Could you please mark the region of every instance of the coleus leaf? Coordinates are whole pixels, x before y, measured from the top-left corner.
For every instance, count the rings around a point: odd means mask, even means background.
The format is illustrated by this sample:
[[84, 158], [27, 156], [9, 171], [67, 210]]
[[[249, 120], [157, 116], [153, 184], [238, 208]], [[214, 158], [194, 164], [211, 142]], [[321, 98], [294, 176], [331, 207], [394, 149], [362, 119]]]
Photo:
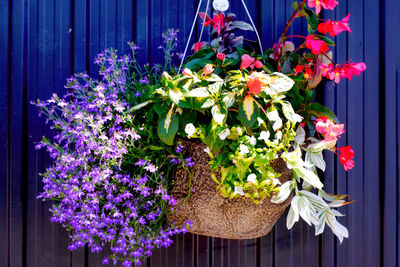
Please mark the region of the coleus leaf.
[[238, 112], [241, 120], [245, 125], [246, 127], [251, 128], [256, 121], [259, 113], [259, 109], [255, 102], [254, 98], [248, 95], [244, 99], [242, 103], [239, 107], [239, 108]]
[[232, 24], [232, 26], [238, 29], [248, 31], [254, 31], [253, 27], [250, 24], [243, 21], [233, 21]]
[[159, 137], [164, 143], [168, 145], [172, 145], [177, 131], [179, 126], [179, 121], [178, 116], [177, 116], [173, 113], [174, 107], [174, 105], [172, 105], [169, 111], [166, 115], [159, 118], [157, 132]]

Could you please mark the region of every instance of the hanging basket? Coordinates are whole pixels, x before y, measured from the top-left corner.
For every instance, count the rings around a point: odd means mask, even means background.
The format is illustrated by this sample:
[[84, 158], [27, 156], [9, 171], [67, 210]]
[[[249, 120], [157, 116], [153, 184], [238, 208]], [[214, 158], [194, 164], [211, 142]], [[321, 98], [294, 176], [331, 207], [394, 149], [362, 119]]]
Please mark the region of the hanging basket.
[[[217, 184], [212, 180], [208, 154], [204, 150], [206, 147], [203, 143], [191, 141], [183, 141], [184, 147], [184, 152], [191, 156], [193, 160], [196, 164], [193, 168], [193, 174], [191, 182], [191, 196], [187, 198], [189, 191], [189, 174], [184, 170], [177, 171], [174, 176], [174, 186], [170, 192], [178, 202], [176, 210], [169, 215], [169, 221], [182, 225], [188, 220], [192, 221], [191, 233], [214, 237], [234, 239], [249, 239], [261, 237], [268, 234], [290, 203], [292, 197], [290, 197], [284, 202], [280, 204], [274, 204], [268, 198], [256, 205], [251, 199], [244, 197], [230, 199], [223, 197], [216, 188]], [[287, 168], [285, 162], [279, 158], [272, 163], [272, 166], [276, 172], [282, 173], [279, 179], [282, 184], [292, 178], [292, 171]]]

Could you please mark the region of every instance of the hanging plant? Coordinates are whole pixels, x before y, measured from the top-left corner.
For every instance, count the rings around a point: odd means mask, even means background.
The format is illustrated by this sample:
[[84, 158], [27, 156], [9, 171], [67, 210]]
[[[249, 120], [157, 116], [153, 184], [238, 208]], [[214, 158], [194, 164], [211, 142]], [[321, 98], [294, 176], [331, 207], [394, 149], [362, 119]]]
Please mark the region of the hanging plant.
[[[321, 9], [334, 9], [338, 1], [305, 1], [293, 3], [294, 11], [275, 47], [264, 51], [257, 43], [238, 35], [239, 31], [255, 31], [252, 25], [235, 19], [235, 14], [227, 13], [229, 1], [214, 1], [215, 14], [199, 13], [205, 27], [212, 27], [211, 43], [199, 42], [192, 47], [194, 53], [187, 58], [185, 50], [180, 68], [174, 68], [174, 62], [183, 55], [176, 52], [177, 31], [171, 30], [163, 35], [165, 59], [164, 65], [145, 65], [143, 69], [136, 60], [137, 46], [131, 42], [131, 54], [119, 58], [112, 48], [100, 54], [95, 62], [101, 66], [101, 80], [92, 79], [86, 74], [79, 74], [68, 80], [68, 93], [63, 97], [54, 96], [48, 100], [35, 103], [57, 132], [53, 140], [43, 139], [36, 148], [46, 148], [55, 162], [43, 175], [44, 190], [38, 197], [44, 200], [56, 200], [52, 208], [52, 221], [61, 223], [70, 233], [71, 242], [69, 249], [74, 250], [87, 244], [94, 253], [110, 247], [112, 253], [102, 263], [122, 261], [123, 266], [139, 265], [143, 258], [150, 256], [153, 248], [171, 245], [171, 235], [189, 231], [195, 233], [232, 238], [253, 238], [267, 234], [288, 205], [287, 228], [291, 228], [300, 217], [315, 228], [316, 235], [321, 234], [327, 225], [341, 241], [348, 236], [347, 230], [336, 218], [343, 215], [335, 209], [350, 203], [345, 195], [333, 195], [324, 191], [324, 186], [318, 175], [318, 170], [325, 171], [326, 166], [322, 152], [326, 150], [337, 154], [346, 171], [354, 167], [354, 152], [350, 146], [336, 148], [337, 139], [344, 133], [344, 126], [328, 108], [314, 101], [319, 85], [324, 78], [338, 82], [344, 78], [351, 79], [366, 69], [365, 63], [334, 64], [330, 47], [335, 44], [330, 37], [345, 31], [350, 32], [348, 15], [341, 21], [322, 20], [318, 16]], [[307, 20], [308, 36], [286, 35], [293, 21], [303, 17]], [[298, 38], [304, 42], [296, 46], [288, 38]]]

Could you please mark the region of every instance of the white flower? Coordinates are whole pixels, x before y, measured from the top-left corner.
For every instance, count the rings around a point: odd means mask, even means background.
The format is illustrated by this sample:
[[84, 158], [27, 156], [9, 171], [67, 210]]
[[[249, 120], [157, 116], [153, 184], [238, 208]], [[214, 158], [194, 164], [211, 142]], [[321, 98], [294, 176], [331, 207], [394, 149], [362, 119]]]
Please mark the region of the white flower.
[[214, 0], [213, 3], [213, 8], [218, 11], [222, 12], [226, 12], [224, 11], [228, 10], [229, 6], [229, 1], [227, 0]]
[[218, 135], [221, 140], [225, 140], [230, 133], [230, 131], [228, 128], [219, 133], [219, 135]]
[[304, 129], [300, 126], [298, 126], [296, 130], [295, 142], [301, 145], [302, 144], [305, 142], [305, 138], [306, 134]]
[[234, 191], [235, 194], [244, 195], [244, 193], [243, 188], [239, 186], [235, 186]]
[[269, 131], [261, 131], [260, 135], [258, 139], [261, 140], [268, 141], [270, 136], [270, 135]]
[[210, 149], [211, 148], [207, 147], [204, 149], [204, 153], [205, 151], [208, 155], [210, 153]]
[[276, 134], [275, 138], [278, 140], [280, 140], [282, 137], [282, 132], [280, 131], [279, 130]]
[[186, 124], [185, 128], [185, 132], [186, 132], [189, 138], [193, 136], [196, 130], [195, 126], [191, 123], [187, 124]]
[[242, 144], [241, 144], [239, 148], [240, 150], [240, 152], [241, 154], [245, 154], [249, 153], [249, 149], [246, 145]]
[[251, 136], [249, 140], [250, 144], [254, 146], [255, 146], [257, 141], [255, 137], [253, 136]]
[[257, 183], [257, 178], [256, 174], [252, 173], [249, 175], [248, 174], [247, 181], [255, 184]]
[[275, 185], [280, 184], [282, 183], [278, 180], [280, 179], [274, 178], [272, 180], [273, 186], [277, 186]]

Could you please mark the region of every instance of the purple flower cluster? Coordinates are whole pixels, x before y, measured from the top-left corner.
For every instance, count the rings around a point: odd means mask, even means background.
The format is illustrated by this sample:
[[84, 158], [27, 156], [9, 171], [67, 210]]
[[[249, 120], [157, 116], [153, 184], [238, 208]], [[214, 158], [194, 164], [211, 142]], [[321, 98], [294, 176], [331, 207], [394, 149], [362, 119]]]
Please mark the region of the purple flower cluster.
[[[52, 142], [44, 138], [42, 142], [36, 145], [36, 149], [45, 148], [54, 160], [54, 165], [48, 168], [43, 175], [44, 191], [37, 197], [46, 200], [57, 200], [51, 210], [52, 214], [51, 221], [60, 223], [70, 231], [71, 243], [68, 248], [74, 250], [87, 244], [93, 252], [101, 252], [106, 245], [111, 248], [112, 254], [103, 260], [103, 263], [122, 261], [123, 266], [130, 266], [134, 263], [139, 265], [143, 258], [150, 255], [153, 248], [172, 244], [171, 235], [187, 232], [190, 222], [183, 228], [166, 223], [165, 214], [168, 208], [176, 204], [175, 200], [167, 191], [167, 183], [162, 176], [158, 166], [147, 159], [139, 159], [128, 168], [124, 168], [124, 159], [130, 148], [140, 142], [143, 129], [135, 124], [135, 118], [127, 112], [129, 106], [124, 97], [126, 90], [126, 71], [130, 62], [128, 57], [118, 58], [114, 50], [107, 50], [96, 58], [96, 62], [101, 65], [102, 82], [90, 79], [87, 74], [80, 74], [68, 80], [68, 93], [60, 99], [57, 95], [46, 101], [38, 101], [36, 104], [58, 132]], [[186, 165], [193, 164], [191, 160], [186, 159]]]

